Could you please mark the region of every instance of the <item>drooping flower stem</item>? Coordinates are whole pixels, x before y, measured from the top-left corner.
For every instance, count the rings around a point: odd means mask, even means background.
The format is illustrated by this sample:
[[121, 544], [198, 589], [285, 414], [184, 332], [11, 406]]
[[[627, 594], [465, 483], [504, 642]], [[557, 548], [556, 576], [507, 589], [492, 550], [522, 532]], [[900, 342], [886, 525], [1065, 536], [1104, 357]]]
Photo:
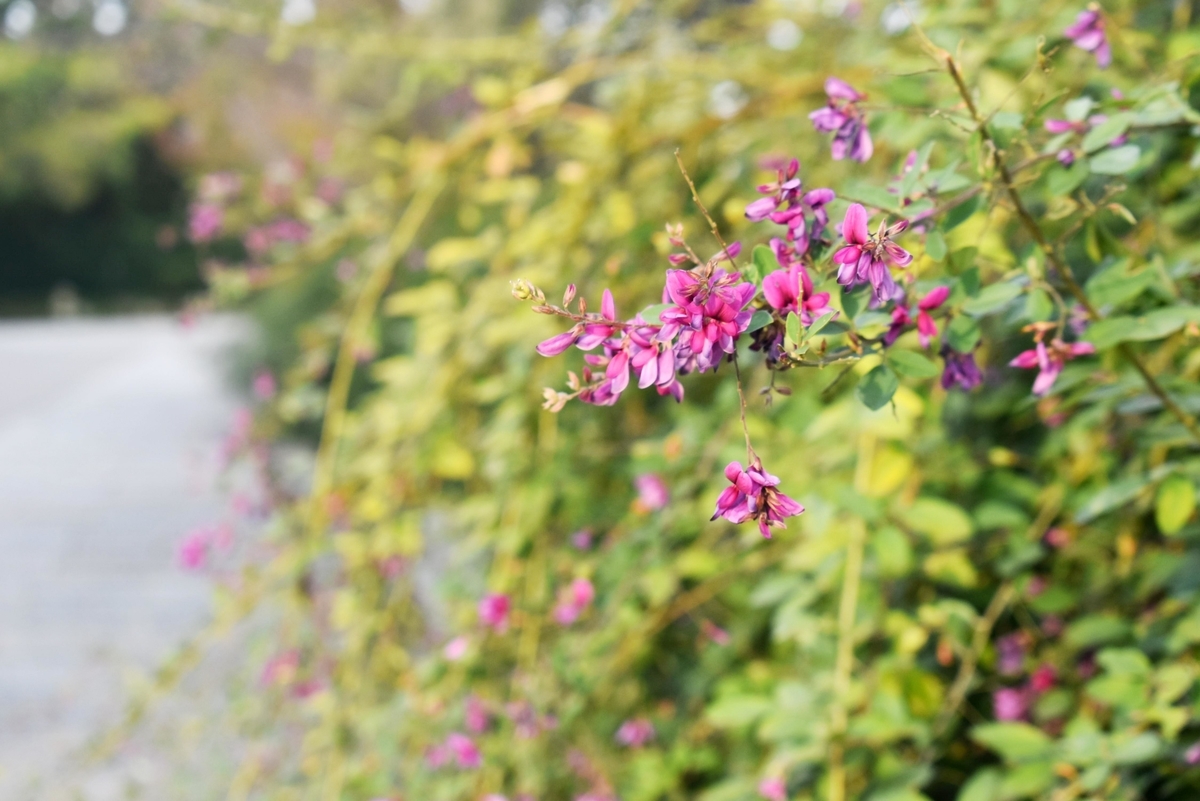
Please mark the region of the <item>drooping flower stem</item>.
[[747, 405], [740, 370], [740, 365], [735, 351], [732, 357], [735, 370], [736, 385], [739, 398], [739, 405], [740, 419], [745, 441], [747, 452], [747, 460], [752, 462], [755, 456], [751, 443], [746, 417]]
[[678, 167], [689, 187], [693, 200], [708, 223], [712, 234], [721, 246], [724, 253], [731, 265], [736, 265], [734, 258], [730, 251], [729, 247], [723, 238], [716, 223], [701, 200], [695, 185], [683, 163], [678, 148], [674, 153]]
[[[849, 691], [854, 658], [854, 631], [864, 555], [865, 525], [861, 519], [855, 518], [847, 522], [848, 539], [838, 618], [838, 638], [832, 690], [833, 698], [830, 723], [829, 774], [829, 801], [846, 801], [846, 780], [844, 760], [845, 748], [844, 738], [848, 727], [847, 698]], [[865, 430], [860, 434], [854, 482], [854, 489], [861, 494], [867, 492], [875, 448], [875, 434]]]
[[[950, 53], [942, 51], [937, 55], [944, 60], [946, 68], [981, 136], [996, 154], [995, 163], [999, 178], [1022, 224], [1044, 255], [1048, 264], [1053, 267], [1072, 296], [1079, 302], [1093, 322], [1100, 321], [1103, 317], [1075, 278], [1069, 266], [1063, 261], [1021, 199], [1010, 171], [1000, 155], [1000, 149], [971, 95], [958, 64]], [[1127, 343], [1117, 345], [1118, 352], [1135, 368], [1148, 388], [1196, 440], [1200, 443], [1200, 424], [1171, 397]]]

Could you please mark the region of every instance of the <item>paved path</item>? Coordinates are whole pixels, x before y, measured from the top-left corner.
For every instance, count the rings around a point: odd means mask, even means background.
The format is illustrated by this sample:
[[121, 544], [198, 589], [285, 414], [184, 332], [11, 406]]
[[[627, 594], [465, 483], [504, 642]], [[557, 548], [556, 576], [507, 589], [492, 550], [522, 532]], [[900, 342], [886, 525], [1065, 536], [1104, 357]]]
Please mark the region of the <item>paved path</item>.
[[[122, 690], [131, 673], [152, 667], [208, 618], [208, 586], [202, 578], [183, 574], [175, 565], [175, 545], [188, 528], [217, 520], [227, 507], [214, 483], [217, 447], [237, 404], [225, 387], [219, 357], [242, 333], [243, 326], [231, 318], [208, 318], [187, 330], [165, 315], [137, 317], [0, 323], [0, 801], [22, 801], [43, 795], [29, 789], [34, 777], [72, 763], [74, 750], [122, 710]], [[99, 798], [109, 794], [101, 789], [82, 796]]]

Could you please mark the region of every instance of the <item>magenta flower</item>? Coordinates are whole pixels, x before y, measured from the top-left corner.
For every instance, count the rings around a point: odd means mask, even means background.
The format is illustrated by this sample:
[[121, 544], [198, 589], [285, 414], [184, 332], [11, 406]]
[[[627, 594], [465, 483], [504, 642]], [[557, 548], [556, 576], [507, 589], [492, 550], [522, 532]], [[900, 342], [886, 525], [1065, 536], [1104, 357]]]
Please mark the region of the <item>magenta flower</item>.
[[869, 233], [867, 212], [861, 204], [855, 203], [848, 208], [842, 227], [842, 236], [848, 244], [834, 253], [833, 261], [840, 265], [837, 278], [838, 283], [847, 287], [862, 283], [869, 283], [872, 287], [875, 303], [881, 303], [898, 298], [903, 294], [892, 278], [887, 263], [903, 268], [912, 262], [912, 255], [892, 240], [907, 228], [909, 222], [901, 220], [887, 228], [882, 220], [874, 238]]
[[870, 159], [873, 153], [873, 144], [866, 123], [865, 115], [858, 104], [867, 98], [865, 94], [860, 93], [844, 81], [830, 76], [825, 83], [825, 90], [828, 97], [828, 105], [809, 114], [809, 118], [817, 132], [834, 133], [831, 149], [833, 160], [841, 160], [848, 157], [863, 164]]
[[586, 528], [575, 532], [571, 537], [571, 544], [578, 550], [585, 551], [591, 548], [593, 540], [593, 534], [591, 530]]
[[612, 336], [617, 327], [609, 324], [616, 322], [616, 313], [615, 304], [610, 290], [606, 289], [603, 294], [600, 315], [590, 314], [586, 316], [590, 322], [579, 322], [568, 331], [545, 340], [537, 346], [537, 353], [547, 357], [560, 355], [573, 345], [577, 345], [581, 350], [590, 351]]
[[595, 595], [594, 585], [587, 578], [576, 578], [569, 586], [560, 590], [557, 604], [554, 610], [554, 617], [559, 624], [564, 626], [573, 624], [593, 602]]
[[1010, 688], [1000, 688], [993, 692], [993, 707], [995, 716], [998, 721], [1017, 721], [1024, 717], [1028, 708], [1028, 699], [1026, 693], [1020, 689]]
[[948, 345], [943, 345], [941, 352], [945, 365], [941, 380], [942, 388], [948, 390], [956, 386], [964, 391], [970, 391], [982, 382], [982, 375], [975, 361], [973, 353], [959, 353]]
[[269, 401], [274, 397], [277, 391], [277, 386], [276, 381], [272, 373], [268, 370], [262, 369], [255, 373], [252, 385], [252, 389], [255, 397], [262, 401]]
[[629, 357], [629, 365], [638, 375], [638, 387], [644, 389], [652, 386], [668, 388], [675, 384], [676, 358], [670, 343], [659, 341], [656, 336], [660, 330], [647, 326], [627, 329]]
[[211, 203], [223, 203], [239, 194], [243, 186], [243, 179], [234, 172], [219, 172], [207, 174], [201, 177], [198, 190], [198, 195], [203, 201]]
[[509, 597], [504, 594], [488, 594], [479, 602], [478, 611], [480, 623], [498, 633], [504, 633], [507, 629], [511, 603]]
[[1056, 337], [1048, 345], [1040, 339], [1045, 331], [1038, 329], [1035, 339], [1036, 344], [1035, 348], [1021, 353], [1010, 362], [1010, 366], [1026, 369], [1038, 368], [1039, 372], [1034, 382], [1032, 391], [1035, 396], [1043, 396], [1049, 393], [1065, 363], [1080, 356], [1093, 354], [1096, 350], [1091, 343], [1083, 342], [1065, 343]]
[[197, 528], [190, 532], [183, 538], [178, 547], [177, 554], [179, 564], [185, 569], [193, 571], [203, 569], [206, 563], [211, 542], [211, 532], [206, 528]]
[[[819, 241], [828, 221], [828, 214], [824, 207], [836, 197], [831, 189], [820, 188], [804, 193], [798, 176], [799, 162], [793, 158], [784, 166], [778, 168], [776, 181], [758, 186], [758, 191], [768, 196], [752, 202], [746, 207], [745, 215], [750, 221], [757, 222], [767, 219], [787, 227], [787, 242], [795, 257], [807, 252], [811, 244]], [[780, 257], [781, 266], [790, 267], [790, 261]], [[771, 244], [779, 258], [778, 244], [774, 239]]]
[[1055, 686], [1057, 679], [1057, 672], [1053, 666], [1048, 664], [1043, 664], [1036, 669], [1030, 678], [1029, 687], [1036, 694], [1042, 694], [1047, 692]]
[[652, 722], [644, 718], [626, 720], [619, 728], [615, 735], [616, 742], [621, 745], [632, 748], [640, 748], [647, 744], [654, 739], [656, 733]]
[[662, 478], [653, 472], [636, 476], [633, 483], [638, 493], [638, 502], [648, 510], [660, 510], [668, 504], [670, 496], [668, 488]]
[[1196, 742], [1187, 748], [1184, 754], [1184, 759], [1187, 764], [1192, 765], [1200, 764], [1200, 742]]
[[1094, 55], [1099, 67], [1103, 69], [1110, 65], [1112, 58], [1111, 50], [1105, 31], [1105, 21], [1097, 3], [1091, 3], [1088, 8], [1078, 14], [1075, 22], [1064, 31], [1064, 35], [1073, 41], [1074, 45]]
[[1010, 676], [1020, 674], [1023, 669], [1026, 652], [1024, 633], [1019, 631], [999, 638], [996, 643], [997, 657], [997, 670], [1003, 675]]
[[[674, 304], [659, 314], [663, 324], [657, 336], [660, 342], [670, 342], [678, 336], [680, 345], [685, 347], [687, 357], [695, 357], [694, 365], [701, 373], [719, 364], [721, 354], [733, 354], [735, 339], [748, 327], [753, 311], [745, 308], [757, 292], [753, 282], [741, 282], [739, 273], [727, 273], [722, 269], [703, 271], [667, 270], [667, 295]], [[677, 352], [676, 361], [681, 361]]]
[[310, 237], [310, 230], [307, 225], [297, 220], [288, 218], [275, 221], [268, 225], [267, 234], [272, 242], [282, 242], [303, 243]]
[[479, 768], [482, 764], [482, 755], [472, 738], [457, 732], [448, 735], [445, 742], [445, 747], [453, 756], [460, 769], [472, 769]]
[[787, 528], [783, 521], [787, 517], [798, 515], [805, 511], [803, 506], [776, 489], [781, 479], [764, 471], [760, 460], [756, 456], [747, 469], [743, 470], [740, 462], [730, 462], [725, 469], [725, 475], [732, 485], [724, 490], [718, 498], [712, 520], [722, 517], [737, 525], [755, 518], [763, 537], [770, 538], [770, 527]]
[[727, 646], [731, 641], [731, 637], [727, 631], [706, 619], [701, 621], [701, 630], [705, 636], [718, 646]]
[[222, 229], [224, 212], [221, 207], [212, 203], [198, 203], [191, 206], [189, 210], [188, 228], [190, 240], [195, 243], [205, 243], [214, 239]]
[[833, 310], [829, 307], [830, 293], [815, 293], [813, 283], [806, 269], [797, 262], [790, 269], [773, 271], [763, 279], [763, 294], [769, 305], [782, 313], [795, 312], [800, 316], [803, 324], [808, 327], [817, 318]]
[[[932, 338], [938, 334], [938, 328], [930, 312], [940, 307], [948, 298], [950, 291], [948, 287], [940, 286], [931, 291], [917, 303], [916, 325], [921, 346], [927, 349]], [[890, 347], [903, 332], [913, 321], [910, 307], [898, 304], [893, 310], [891, 324], [883, 339], [884, 345]]]
[[757, 787], [758, 795], [767, 801], [787, 801], [787, 790], [785, 780], [781, 777], [768, 777], [761, 780]]
[[1056, 154], [1056, 160], [1063, 166], [1069, 168], [1075, 163], [1076, 157], [1075, 152], [1068, 148], [1062, 148]]

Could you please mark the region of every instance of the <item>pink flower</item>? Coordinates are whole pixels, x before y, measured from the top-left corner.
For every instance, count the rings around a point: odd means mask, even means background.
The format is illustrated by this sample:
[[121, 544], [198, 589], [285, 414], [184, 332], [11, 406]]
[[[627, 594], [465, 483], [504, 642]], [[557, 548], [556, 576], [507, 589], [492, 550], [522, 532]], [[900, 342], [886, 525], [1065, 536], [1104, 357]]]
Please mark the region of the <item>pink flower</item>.
[[[932, 338], [938, 334], [938, 328], [930, 312], [940, 307], [950, 295], [949, 287], [941, 286], [932, 290], [923, 298], [919, 300], [917, 306], [916, 325], [921, 346], [927, 349]], [[893, 310], [891, 325], [883, 340], [885, 346], [891, 346], [913, 320], [910, 307], [898, 304]]]
[[637, 476], [633, 482], [638, 494], [638, 503], [647, 510], [655, 511], [666, 507], [670, 498], [669, 490], [661, 477], [653, 472]]
[[731, 640], [729, 633], [725, 630], [706, 619], [701, 621], [701, 630], [705, 636], [718, 646], [727, 646]]
[[479, 602], [478, 609], [479, 618], [482, 624], [498, 633], [504, 633], [507, 629], [511, 603], [509, 597], [504, 594], [488, 594]]
[[1024, 691], [1013, 688], [1001, 688], [993, 692], [993, 704], [995, 717], [999, 721], [1014, 721], [1022, 719], [1026, 714], [1028, 706], [1028, 700]]
[[1022, 672], [1026, 652], [1025, 645], [1026, 638], [1023, 632], [1018, 631], [1000, 638], [996, 641], [997, 659], [997, 669], [1003, 675], [1015, 675]]
[[809, 118], [817, 132], [834, 133], [831, 150], [834, 160], [841, 160], [848, 157], [863, 164], [870, 159], [873, 153], [873, 144], [866, 123], [865, 115], [858, 104], [866, 99], [866, 95], [860, 93], [844, 81], [830, 76], [825, 83], [828, 105], [809, 114]]
[[1197, 742], [1188, 747], [1184, 754], [1184, 758], [1188, 765], [1193, 765], [1200, 763], [1200, 742]]
[[616, 321], [615, 303], [610, 290], [605, 289], [602, 298], [601, 313], [585, 315], [590, 322], [579, 322], [568, 331], [545, 340], [537, 346], [538, 353], [547, 357], [560, 355], [573, 345], [577, 345], [581, 350], [590, 351], [612, 336], [616, 328], [608, 323]]
[[588, 550], [592, 547], [593, 535], [592, 530], [584, 528], [574, 533], [571, 537], [571, 542], [574, 547], [579, 550]]
[[1039, 371], [1032, 388], [1032, 393], [1036, 396], [1044, 396], [1050, 392], [1065, 363], [1080, 356], [1093, 354], [1096, 350], [1091, 343], [1083, 342], [1065, 343], [1056, 337], [1048, 345], [1040, 340], [1045, 331], [1039, 328], [1035, 337], [1035, 348], [1021, 353], [1010, 362], [1010, 366], [1026, 369], [1037, 368]]
[[956, 351], [947, 344], [943, 344], [940, 352], [944, 360], [944, 369], [941, 378], [941, 388], [948, 390], [955, 387], [968, 392], [980, 384], [983, 378], [972, 353], [963, 354]]
[[[798, 176], [799, 160], [792, 159], [777, 168], [777, 181], [757, 186], [758, 192], [768, 195], [747, 205], [744, 215], [753, 222], [767, 219], [787, 227], [786, 246], [793, 257], [807, 253], [811, 245], [820, 240], [829, 218], [824, 207], [836, 197], [832, 190], [819, 188], [804, 193]], [[772, 240], [772, 245], [779, 257], [779, 240]], [[780, 262], [785, 268], [790, 266], [791, 261], [780, 258]]]
[[211, 542], [211, 532], [206, 528], [197, 528], [187, 534], [179, 544], [177, 552], [178, 561], [183, 568], [194, 571], [202, 569], [206, 563]]
[[768, 777], [761, 780], [757, 789], [760, 796], [768, 801], [787, 801], [787, 790], [785, 780], [781, 777]]
[[559, 593], [558, 601], [554, 610], [555, 619], [561, 625], [569, 625], [575, 622], [592, 603], [595, 596], [594, 585], [587, 578], [576, 578], [569, 586], [562, 589]]
[[804, 513], [804, 507], [776, 489], [780, 479], [764, 471], [760, 459], [756, 456], [747, 469], [743, 470], [740, 462], [730, 462], [725, 469], [725, 474], [732, 486], [726, 488], [718, 498], [712, 520], [722, 517], [737, 525], [755, 518], [763, 537], [770, 538], [770, 527], [786, 528], [783, 519]]
[[218, 172], [202, 176], [199, 184], [198, 195], [203, 201], [211, 203], [222, 203], [234, 197], [241, 191], [243, 184], [242, 178], [235, 173], [229, 172]]
[[654, 739], [656, 733], [653, 724], [645, 718], [638, 718], [625, 721], [619, 728], [615, 735], [616, 742], [621, 745], [632, 748], [638, 748], [642, 747]]
[[[745, 308], [758, 290], [752, 282], [741, 282], [740, 273], [726, 273], [722, 268], [709, 272], [704, 267], [701, 271], [667, 270], [666, 294], [674, 304], [659, 315], [663, 325], [657, 336], [660, 342], [669, 342], [679, 336], [679, 345], [685, 352], [683, 361], [703, 372], [716, 366], [723, 354], [733, 354], [735, 339], [748, 327], [753, 311]], [[680, 354], [677, 348], [676, 357], [680, 362]]]
[[457, 732], [448, 735], [445, 742], [445, 747], [454, 757], [460, 769], [472, 769], [479, 768], [482, 764], [482, 755], [472, 738]]
[[1064, 31], [1064, 35], [1072, 40], [1075, 46], [1094, 54], [1099, 67], [1103, 69], [1111, 64], [1112, 57], [1111, 50], [1105, 31], [1105, 21], [1097, 4], [1092, 2], [1086, 10], [1079, 13], [1075, 22]]
[[298, 651], [293, 649], [278, 654], [270, 658], [264, 666], [260, 676], [260, 684], [264, 686], [272, 686], [278, 684], [289, 684], [295, 677], [300, 665], [300, 655]]
[[837, 278], [838, 283], [848, 287], [867, 282], [872, 286], [874, 299], [877, 305], [901, 297], [902, 293], [889, 272], [888, 263], [903, 268], [908, 266], [914, 257], [892, 240], [907, 228], [909, 222], [901, 220], [887, 228], [882, 220], [874, 238], [869, 233], [867, 212], [861, 204], [855, 203], [848, 208], [842, 227], [842, 235], [847, 244], [833, 254], [833, 261], [840, 265]]
[[773, 308], [783, 313], [796, 312], [801, 318], [801, 322], [806, 326], [812, 325], [813, 320], [833, 310], [829, 307], [830, 293], [815, 293], [813, 283], [807, 272], [801, 264], [797, 263], [788, 269], [772, 271], [763, 280], [763, 292], [768, 304]]
[[189, 210], [188, 230], [191, 241], [195, 243], [205, 243], [211, 241], [220, 233], [223, 223], [223, 208], [211, 203], [198, 203], [192, 205]]
[[469, 641], [466, 637], [461, 636], [451, 639], [444, 647], [443, 655], [448, 661], [455, 662], [461, 660], [465, 655], [469, 647]]
[[269, 370], [261, 369], [255, 373], [252, 385], [252, 389], [255, 397], [262, 401], [269, 401], [274, 397], [277, 391], [277, 387], [275, 379], [273, 375]]

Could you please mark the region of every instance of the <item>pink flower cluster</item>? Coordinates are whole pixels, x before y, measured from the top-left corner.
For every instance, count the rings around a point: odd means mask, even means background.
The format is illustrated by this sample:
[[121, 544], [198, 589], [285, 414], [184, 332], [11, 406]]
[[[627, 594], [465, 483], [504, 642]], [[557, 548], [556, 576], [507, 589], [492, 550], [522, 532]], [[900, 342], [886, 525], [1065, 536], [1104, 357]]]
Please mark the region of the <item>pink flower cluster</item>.
[[617, 743], [623, 746], [633, 748], [640, 748], [646, 745], [654, 739], [656, 732], [652, 722], [645, 718], [637, 718], [624, 721], [617, 731], [614, 738]]
[[447, 736], [443, 743], [430, 748], [425, 754], [426, 764], [432, 769], [437, 769], [447, 765], [453, 760], [459, 769], [476, 769], [482, 766], [482, 755], [478, 747], [472, 739], [466, 735], [459, 732], [453, 732]]
[[815, 129], [821, 133], [834, 133], [831, 149], [833, 160], [851, 159], [864, 164], [873, 155], [873, 144], [866, 122], [865, 114], [858, 105], [867, 98], [844, 81], [834, 77], [828, 77], [824, 86], [828, 99], [826, 106], [811, 113], [809, 117]]
[[838, 284], [849, 287], [868, 282], [872, 288], [874, 303], [881, 305], [887, 301], [900, 299], [904, 295], [891, 276], [888, 263], [903, 268], [911, 264], [913, 257], [909, 252], [895, 243], [893, 239], [907, 228], [908, 220], [901, 220], [888, 227], [882, 220], [874, 237], [869, 232], [867, 212], [861, 204], [853, 203], [847, 210], [841, 232], [847, 244], [834, 253], [833, 261], [840, 266], [837, 275]]
[[1081, 341], [1066, 343], [1056, 336], [1048, 343], [1043, 341], [1046, 334], [1055, 328], [1053, 323], [1035, 323], [1025, 328], [1034, 332], [1035, 347], [1019, 354], [1010, 362], [1010, 366], [1026, 369], [1037, 368], [1039, 371], [1032, 388], [1033, 395], [1044, 396], [1050, 392], [1066, 362], [1081, 356], [1095, 354], [1095, 347], [1091, 343]]
[[740, 462], [730, 462], [725, 469], [725, 476], [731, 483], [718, 498], [712, 520], [722, 517], [736, 524], [753, 519], [757, 521], [761, 534], [767, 538], [771, 538], [770, 527], [785, 528], [784, 519], [805, 512], [803, 506], [777, 489], [780, 479], [764, 471], [760, 460], [756, 456], [744, 471]]
[[559, 593], [557, 603], [554, 609], [554, 618], [561, 625], [567, 626], [576, 622], [592, 603], [595, 597], [595, 590], [591, 581], [581, 577], [573, 580], [570, 585], [561, 589]]

